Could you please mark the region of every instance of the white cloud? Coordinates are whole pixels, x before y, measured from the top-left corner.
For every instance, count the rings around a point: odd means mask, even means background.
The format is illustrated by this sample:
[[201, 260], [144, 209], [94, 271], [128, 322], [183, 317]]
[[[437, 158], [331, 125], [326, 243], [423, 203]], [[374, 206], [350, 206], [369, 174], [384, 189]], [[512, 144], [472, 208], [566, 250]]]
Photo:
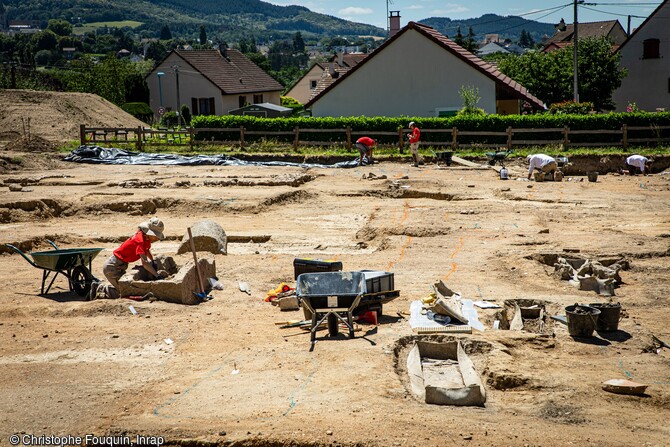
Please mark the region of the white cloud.
[[419, 10], [424, 8], [424, 6], [420, 5], [412, 5], [404, 9], [409, 10]]
[[445, 14], [455, 14], [462, 13], [470, 11], [470, 9], [462, 5], [456, 4], [447, 4], [445, 8], [432, 10], [430, 13], [437, 16]]
[[338, 14], [341, 15], [350, 17], [353, 16], [365, 15], [372, 14], [373, 10], [369, 8], [352, 7], [348, 7], [338, 11]]

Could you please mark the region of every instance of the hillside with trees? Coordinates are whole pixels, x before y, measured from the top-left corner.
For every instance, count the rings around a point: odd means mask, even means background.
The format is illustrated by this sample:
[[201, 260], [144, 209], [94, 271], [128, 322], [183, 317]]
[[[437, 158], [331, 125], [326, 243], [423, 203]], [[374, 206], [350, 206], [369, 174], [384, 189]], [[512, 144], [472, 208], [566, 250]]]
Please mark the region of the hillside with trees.
[[454, 20], [444, 17], [432, 17], [421, 20], [421, 23], [432, 27], [441, 33], [451, 38], [455, 36], [459, 28], [464, 31], [471, 29], [474, 35], [479, 40], [483, 40], [484, 35], [489, 34], [498, 34], [501, 40], [508, 39], [514, 42], [518, 41], [523, 30], [527, 34], [526, 38], [530, 38], [535, 42], [540, 42], [545, 35], [552, 36], [555, 31], [554, 25], [549, 23], [543, 23], [516, 16], [502, 16], [494, 14], [485, 14], [478, 18], [474, 18], [461, 20]]
[[354, 36], [363, 35], [384, 36], [387, 31], [371, 25], [352, 22], [326, 15], [315, 13], [306, 8], [297, 6], [279, 6], [257, 0], [100, 0], [95, 3], [83, 0], [1, 0], [6, 5], [8, 20], [40, 20], [45, 27], [49, 19], [64, 19], [75, 25], [84, 23], [131, 20], [142, 22], [141, 26], [134, 31], [155, 34], [167, 23], [175, 37], [197, 36], [200, 25], [205, 25], [210, 30], [210, 36], [224, 40], [236, 40], [241, 37], [251, 35], [264, 40], [289, 37], [298, 30], [307, 38], [329, 36]]

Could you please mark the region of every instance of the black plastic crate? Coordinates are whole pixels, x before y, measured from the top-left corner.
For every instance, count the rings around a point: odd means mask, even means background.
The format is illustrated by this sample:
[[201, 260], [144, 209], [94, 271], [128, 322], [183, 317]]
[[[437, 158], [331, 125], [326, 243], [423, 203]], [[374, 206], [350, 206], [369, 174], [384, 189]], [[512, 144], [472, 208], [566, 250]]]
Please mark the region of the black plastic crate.
[[307, 273], [333, 272], [338, 271], [342, 271], [343, 266], [341, 261], [314, 259], [307, 259], [295, 258], [293, 263], [294, 267], [294, 279], [297, 279], [300, 274]]
[[366, 283], [366, 294], [377, 293], [395, 290], [394, 283], [394, 273], [381, 271], [367, 270], [361, 270], [365, 277]]

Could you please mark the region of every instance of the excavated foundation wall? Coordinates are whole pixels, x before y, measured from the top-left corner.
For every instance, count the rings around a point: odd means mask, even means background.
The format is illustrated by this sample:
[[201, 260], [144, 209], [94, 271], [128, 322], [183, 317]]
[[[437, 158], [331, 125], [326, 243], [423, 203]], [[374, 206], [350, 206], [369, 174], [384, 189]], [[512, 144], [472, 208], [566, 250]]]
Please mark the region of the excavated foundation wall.
[[[177, 273], [167, 279], [150, 281], [141, 279], [144, 273], [143, 269], [130, 272], [123, 276], [119, 282], [119, 291], [122, 296], [144, 296], [150, 292], [159, 299], [173, 303], [190, 305], [197, 304], [202, 301], [194, 294], [200, 292], [200, 286], [194, 262], [190, 261], [179, 269]], [[214, 259], [206, 258], [198, 259], [198, 265], [207, 291], [208, 278], [216, 276], [216, 268]]]

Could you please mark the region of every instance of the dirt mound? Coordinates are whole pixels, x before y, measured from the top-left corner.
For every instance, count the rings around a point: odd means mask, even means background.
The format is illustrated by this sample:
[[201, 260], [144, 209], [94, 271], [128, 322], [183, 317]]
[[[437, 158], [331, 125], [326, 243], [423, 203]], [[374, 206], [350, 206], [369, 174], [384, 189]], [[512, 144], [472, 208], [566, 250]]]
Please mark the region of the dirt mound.
[[5, 132], [15, 132], [24, 137], [32, 140], [37, 136], [54, 143], [60, 143], [79, 139], [79, 126], [83, 124], [93, 127], [136, 127], [146, 125], [110, 102], [94, 94], [38, 91], [24, 90], [0, 90], [0, 103], [4, 105], [0, 110], [0, 127]]
[[34, 135], [31, 137], [20, 137], [9, 142], [6, 147], [7, 150], [31, 152], [52, 152], [57, 150], [57, 145], [38, 136]]

